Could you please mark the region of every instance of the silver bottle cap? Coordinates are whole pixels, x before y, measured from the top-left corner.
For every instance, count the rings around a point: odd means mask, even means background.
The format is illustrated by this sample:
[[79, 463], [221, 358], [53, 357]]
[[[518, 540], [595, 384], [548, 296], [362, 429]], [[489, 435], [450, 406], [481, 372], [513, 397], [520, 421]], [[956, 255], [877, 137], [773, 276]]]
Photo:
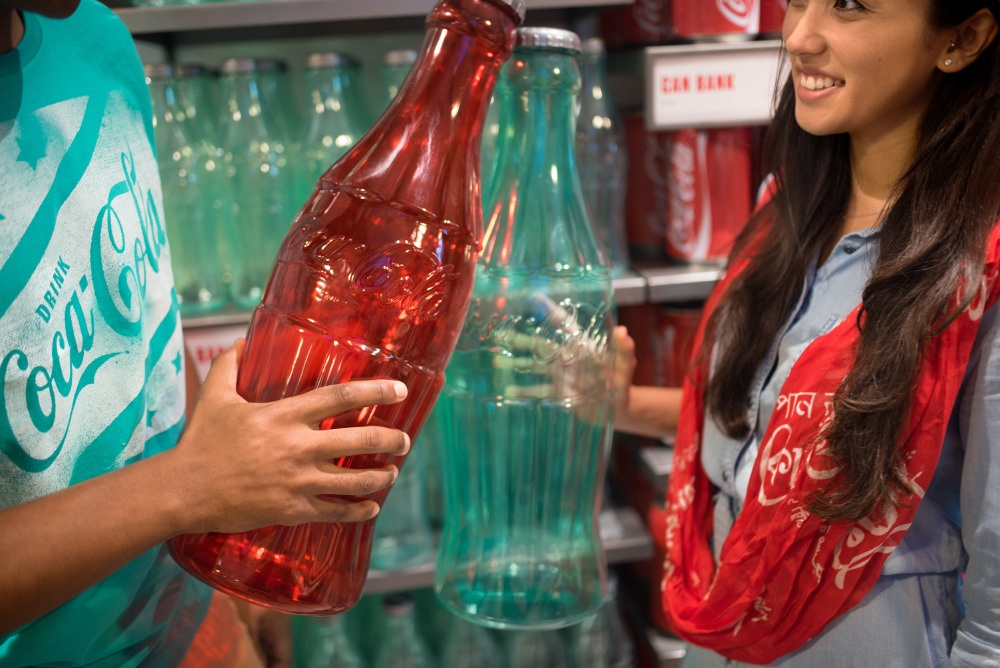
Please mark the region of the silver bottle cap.
[[561, 49], [573, 52], [580, 53], [581, 43], [579, 36], [575, 33], [564, 29], [540, 27], [517, 28], [515, 43], [517, 47], [533, 47], [551, 49]]
[[357, 67], [357, 61], [349, 55], [343, 53], [329, 52], [322, 52], [320, 53], [313, 53], [308, 56], [306, 60], [306, 67], [309, 69], [326, 69], [344, 67]]
[[174, 65], [175, 75], [179, 78], [189, 78], [207, 76], [211, 76], [211, 74], [207, 67], [203, 65], [194, 63], [180, 63]]
[[383, 63], [388, 66], [406, 66], [411, 65], [416, 61], [418, 54], [416, 50], [408, 49], [388, 50], [383, 57]]

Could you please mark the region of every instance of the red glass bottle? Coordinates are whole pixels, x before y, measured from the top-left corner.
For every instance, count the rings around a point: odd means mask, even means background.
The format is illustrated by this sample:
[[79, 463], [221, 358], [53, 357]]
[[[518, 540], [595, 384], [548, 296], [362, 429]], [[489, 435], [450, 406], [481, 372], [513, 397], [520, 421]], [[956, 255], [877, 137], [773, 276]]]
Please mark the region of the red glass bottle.
[[[284, 240], [260, 306], [254, 312], [237, 388], [248, 401], [266, 402], [352, 379], [386, 377], [402, 380], [410, 389], [403, 403], [371, 408], [325, 421], [324, 428], [379, 424], [405, 430], [414, 440], [437, 396], [469, 303], [483, 233], [479, 173], [481, 128], [499, 69], [513, 49], [514, 30], [524, 17], [523, 0], [441, 0], [427, 17], [427, 33], [420, 56], [396, 98], [372, 129], [321, 177]], [[333, 523], [270, 527], [239, 534], [199, 534], [178, 536], [169, 542], [173, 557], [186, 569], [211, 586], [260, 605], [298, 614], [330, 614], [347, 610], [359, 600], [367, 574], [375, 520], [362, 523]], [[367, 468], [403, 463], [402, 457], [368, 455], [338, 459], [340, 467]], [[381, 504], [387, 491], [368, 496]]]

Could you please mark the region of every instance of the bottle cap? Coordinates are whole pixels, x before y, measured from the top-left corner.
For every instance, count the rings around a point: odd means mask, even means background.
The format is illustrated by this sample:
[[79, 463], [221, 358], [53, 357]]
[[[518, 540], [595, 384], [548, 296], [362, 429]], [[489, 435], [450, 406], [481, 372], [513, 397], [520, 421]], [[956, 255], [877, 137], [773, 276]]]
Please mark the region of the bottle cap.
[[516, 47], [529, 47], [551, 49], [560, 49], [579, 53], [581, 48], [580, 37], [575, 33], [564, 29], [537, 27], [529, 27], [525, 28], [518, 28], [516, 32]]
[[256, 58], [255, 61], [258, 71], [266, 73], [272, 73], [276, 72], [283, 73], [288, 71], [288, 66], [286, 62], [282, 60], [274, 58]]
[[406, 616], [412, 613], [415, 607], [413, 599], [411, 596], [405, 593], [398, 593], [386, 597], [383, 602], [383, 606], [385, 614], [390, 617], [401, 617]]
[[418, 55], [416, 50], [408, 49], [400, 49], [396, 50], [391, 50], [385, 53], [383, 57], [383, 63], [388, 66], [393, 66], [412, 65], [416, 60]]
[[309, 69], [324, 69], [344, 67], [356, 67], [358, 63], [354, 58], [347, 54], [332, 52], [322, 52], [320, 53], [313, 53], [308, 56], [306, 60], [306, 67]]
[[222, 61], [219, 69], [222, 73], [227, 75], [253, 73], [258, 71], [258, 62], [250, 58], [229, 58]]
[[605, 53], [606, 49], [604, 41], [598, 37], [593, 37], [582, 41], [581, 46], [581, 53], [589, 55], [599, 55]]
[[169, 78], [174, 75], [174, 67], [168, 63], [145, 63], [143, 66], [144, 73], [147, 79], [152, 80], [156, 80]]

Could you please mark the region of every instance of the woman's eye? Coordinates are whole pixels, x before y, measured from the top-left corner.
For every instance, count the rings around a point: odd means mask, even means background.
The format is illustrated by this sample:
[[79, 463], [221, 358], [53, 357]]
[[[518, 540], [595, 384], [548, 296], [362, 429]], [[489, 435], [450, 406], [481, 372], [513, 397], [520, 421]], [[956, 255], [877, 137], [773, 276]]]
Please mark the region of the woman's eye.
[[866, 11], [867, 9], [865, 6], [855, 0], [835, 0], [835, 9], [839, 11], [849, 12], [856, 11]]

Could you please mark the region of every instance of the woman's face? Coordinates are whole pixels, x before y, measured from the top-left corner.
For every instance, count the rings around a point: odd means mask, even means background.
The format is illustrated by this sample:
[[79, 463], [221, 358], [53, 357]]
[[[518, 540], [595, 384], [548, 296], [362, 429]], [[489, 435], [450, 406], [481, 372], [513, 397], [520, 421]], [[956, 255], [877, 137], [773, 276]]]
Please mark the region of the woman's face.
[[875, 141], [894, 136], [914, 136], [920, 118], [940, 74], [937, 66], [954, 36], [932, 28], [928, 19], [931, 0], [832, 0], [790, 0], [783, 26], [783, 37], [790, 59], [796, 97], [796, 120], [805, 131], [815, 135], [849, 133], [853, 140]]

